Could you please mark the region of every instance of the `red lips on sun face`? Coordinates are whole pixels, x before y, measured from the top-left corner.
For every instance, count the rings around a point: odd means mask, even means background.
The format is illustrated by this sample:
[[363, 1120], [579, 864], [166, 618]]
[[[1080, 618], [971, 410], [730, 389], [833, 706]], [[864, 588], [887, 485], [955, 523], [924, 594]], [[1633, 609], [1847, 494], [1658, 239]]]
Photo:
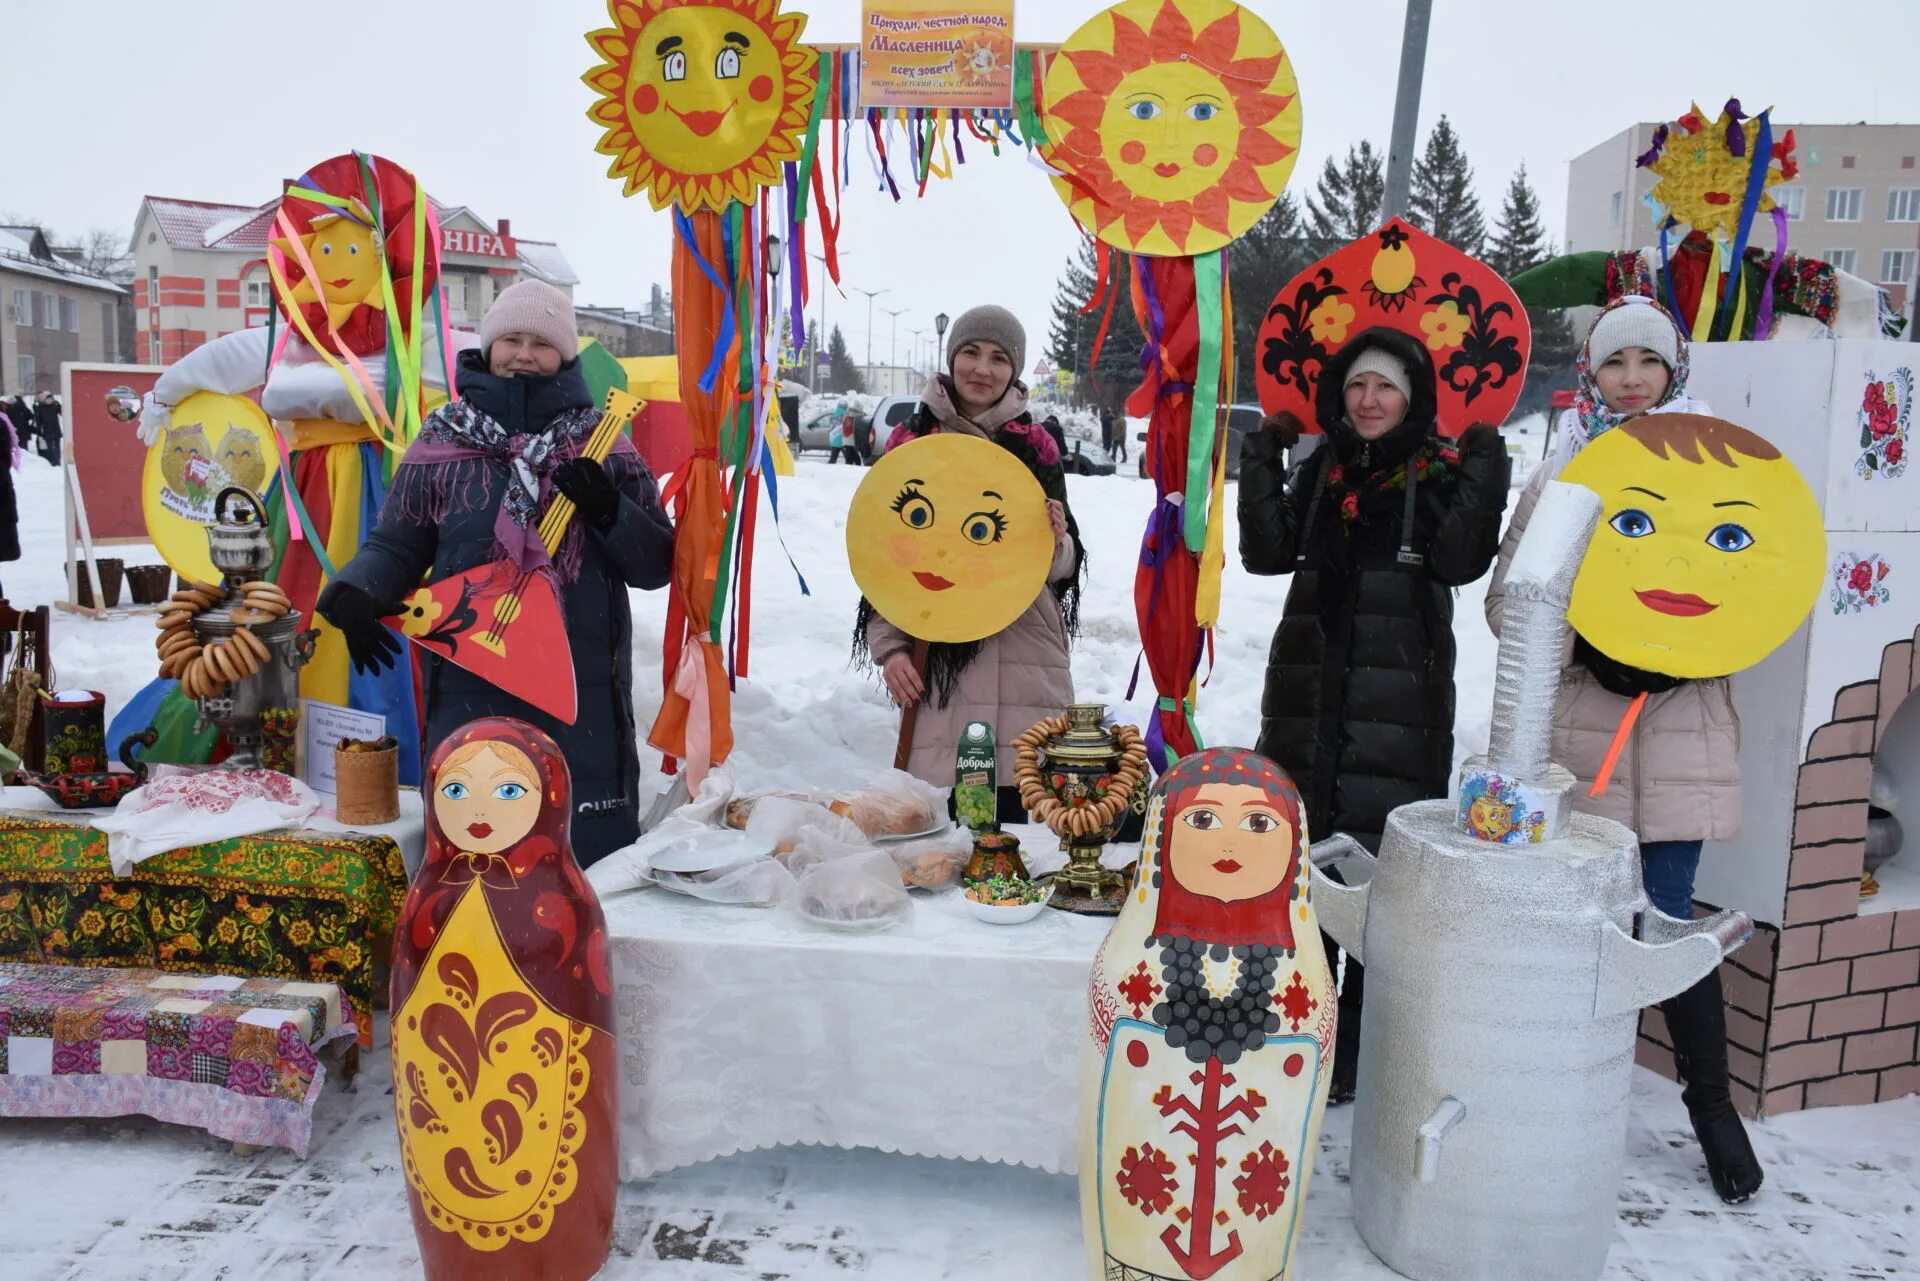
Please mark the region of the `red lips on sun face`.
[[1698, 617], [1714, 611], [1719, 606], [1696, 595], [1655, 590], [1636, 591], [1636, 595], [1643, 605], [1657, 612], [1678, 617]]
[[916, 572], [912, 575], [922, 587], [930, 591], [942, 591], [950, 589], [954, 584], [949, 580], [927, 572]]
[[700, 137], [709, 137], [719, 129], [733, 109], [731, 103], [724, 111], [704, 111], [682, 112], [669, 106], [668, 110], [684, 123], [691, 132]]

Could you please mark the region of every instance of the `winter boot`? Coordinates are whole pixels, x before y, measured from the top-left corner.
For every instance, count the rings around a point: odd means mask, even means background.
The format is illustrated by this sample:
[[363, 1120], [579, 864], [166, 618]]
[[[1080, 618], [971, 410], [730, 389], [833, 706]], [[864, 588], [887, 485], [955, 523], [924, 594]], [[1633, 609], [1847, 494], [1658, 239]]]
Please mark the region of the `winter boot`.
[[[1345, 972], [1338, 998], [1338, 1019], [1328, 1099], [1329, 1106], [1351, 1103], [1356, 1096], [1364, 981], [1364, 968], [1350, 952], [1345, 958]], [[1342, 952], [1331, 938], [1323, 934], [1323, 940], [1330, 963], [1336, 963]]]
[[1685, 992], [1661, 1004], [1672, 1040], [1677, 1069], [1684, 1084], [1683, 1097], [1714, 1188], [1724, 1202], [1737, 1205], [1750, 1199], [1762, 1186], [1764, 1176], [1730, 1095], [1726, 1024], [1721, 981], [1717, 969]]

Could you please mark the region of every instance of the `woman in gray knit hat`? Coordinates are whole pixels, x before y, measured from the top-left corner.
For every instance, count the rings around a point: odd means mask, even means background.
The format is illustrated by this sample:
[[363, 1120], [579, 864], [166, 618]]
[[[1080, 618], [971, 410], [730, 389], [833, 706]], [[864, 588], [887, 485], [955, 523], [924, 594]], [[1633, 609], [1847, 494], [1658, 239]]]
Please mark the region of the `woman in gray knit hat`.
[[[1064, 471], [1057, 443], [1027, 410], [1028, 391], [1017, 375], [1026, 362], [1026, 334], [1018, 319], [1005, 308], [981, 305], [957, 318], [947, 336], [948, 372], [929, 379], [918, 414], [894, 430], [888, 449], [937, 432], [957, 432], [992, 441], [1018, 457], [1039, 481], [1047, 497], [1056, 546], [1047, 586], [1017, 619], [996, 635], [968, 644], [932, 643], [924, 679], [911, 659], [915, 638], [861, 600], [855, 630], [854, 653], [878, 666], [889, 694], [902, 709], [920, 704], [907, 769], [918, 777], [941, 786], [951, 785], [957, 744], [967, 722], [990, 722], [996, 735], [999, 778], [1011, 778], [1015, 752], [1009, 742], [1044, 717], [1058, 714], [1074, 700], [1068, 647], [1075, 632], [1084, 554], [1067, 501]], [[1014, 788], [1000, 788], [1000, 821], [1027, 821]]]
[[[467, 721], [494, 714], [525, 719], [553, 737], [566, 757], [573, 784], [572, 846], [583, 868], [637, 837], [639, 764], [632, 684], [630, 588], [659, 589], [670, 576], [674, 532], [647, 468], [623, 434], [603, 464], [580, 454], [600, 415], [580, 368], [573, 308], [564, 292], [530, 279], [503, 290], [483, 319], [480, 348], [461, 353], [456, 381], [459, 399], [433, 411], [400, 463], [376, 530], [320, 597], [317, 609], [342, 632], [356, 668], [377, 670], [394, 662], [402, 646], [382, 622], [425, 577], [430, 584], [505, 557], [552, 577], [561, 603], [576, 681], [577, 719], [566, 725], [451, 662], [421, 651], [426, 717], [423, 756]], [[558, 494], [573, 500], [578, 517], [549, 558], [537, 534], [541, 520]]]

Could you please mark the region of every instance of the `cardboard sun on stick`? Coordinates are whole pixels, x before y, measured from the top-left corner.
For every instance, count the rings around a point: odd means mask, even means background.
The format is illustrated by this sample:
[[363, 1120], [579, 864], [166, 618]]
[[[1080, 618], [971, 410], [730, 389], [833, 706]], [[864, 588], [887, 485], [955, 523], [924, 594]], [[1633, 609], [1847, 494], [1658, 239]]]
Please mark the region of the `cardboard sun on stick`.
[[1271, 303], [1259, 333], [1256, 377], [1260, 401], [1267, 413], [1290, 412], [1312, 432], [1318, 431], [1314, 410], [1319, 376], [1328, 359], [1352, 336], [1377, 325], [1398, 329], [1426, 345], [1435, 366], [1439, 431], [1453, 438], [1475, 423], [1502, 424], [1520, 397], [1531, 344], [1530, 321], [1516, 294], [1493, 269], [1396, 217], [1374, 232], [1339, 249], [1291, 280]]
[[220, 576], [209, 557], [206, 527], [214, 521], [213, 500], [221, 490], [233, 484], [261, 494], [278, 466], [278, 451], [270, 421], [259, 406], [246, 397], [199, 391], [177, 404], [161, 437], [148, 451], [142, 479], [142, 505], [147, 531], [157, 551], [172, 569], [190, 581], [216, 581]]
[[760, 188], [780, 183], [782, 162], [798, 160], [817, 84], [815, 52], [800, 43], [806, 16], [779, 12], [778, 0], [612, 0], [608, 9], [617, 26], [588, 33], [587, 39], [605, 60], [582, 78], [602, 96], [587, 113], [605, 132], [596, 150], [613, 157], [608, 176], [624, 180], [626, 196], [645, 190], [656, 210], [668, 207], [724, 209], [730, 202], [750, 200]]
[[1159, 256], [1195, 256], [1223, 248], [1258, 222], [1283, 191], [1295, 162], [1301, 135], [1301, 112], [1294, 72], [1279, 39], [1261, 18], [1233, 0], [1125, 0], [1091, 19], [1070, 37], [1050, 66], [1044, 82], [1048, 144], [1041, 154], [1059, 174], [1054, 185], [1076, 220], [1106, 243], [1127, 252]]
[[916, 440], [886, 453], [861, 482], [849, 508], [846, 529], [849, 560], [857, 584], [879, 614], [919, 641], [959, 643], [980, 640], [1005, 628], [1030, 607], [1045, 586], [1055, 547], [1043, 490], [1025, 466], [1008, 450], [979, 438], [943, 433]]

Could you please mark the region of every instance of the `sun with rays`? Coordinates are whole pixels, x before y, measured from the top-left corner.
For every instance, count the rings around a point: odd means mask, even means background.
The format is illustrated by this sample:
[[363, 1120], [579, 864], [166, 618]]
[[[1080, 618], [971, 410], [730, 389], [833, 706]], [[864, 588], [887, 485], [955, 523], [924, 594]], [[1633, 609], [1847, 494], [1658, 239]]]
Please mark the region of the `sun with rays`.
[[781, 180], [781, 163], [799, 158], [817, 82], [815, 54], [801, 44], [805, 15], [780, 13], [780, 0], [608, 0], [614, 27], [588, 33], [587, 40], [605, 60], [582, 77], [600, 96], [586, 114], [605, 130], [595, 149], [614, 158], [607, 174], [624, 182], [625, 196], [645, 190], [655, 208], [721, 209]]
[[1194, 255], [1222, 248], [1252, 227], [1277, 199], [1293, 169], [1302, 130], [1295, 75], [1282, 44], [1263, 20], [1233, 0], [1124, 0], [1081, 26], [1054, 57], [1044, 82], [1048, 162], [1058, 171], [1055, 186], [1078, 222], [1123, 251], [1158, 256]]

